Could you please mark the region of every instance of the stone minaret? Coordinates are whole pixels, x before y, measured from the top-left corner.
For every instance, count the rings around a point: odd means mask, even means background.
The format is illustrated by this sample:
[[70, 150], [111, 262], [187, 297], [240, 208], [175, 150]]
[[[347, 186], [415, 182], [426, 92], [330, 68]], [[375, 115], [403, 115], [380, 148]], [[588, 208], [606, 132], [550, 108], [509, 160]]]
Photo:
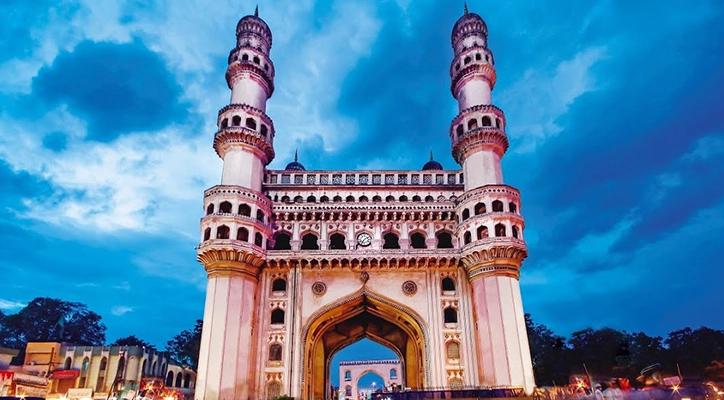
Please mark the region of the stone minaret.
[[459, 113], [452, 121], [450, 131], [453, 157], [464, 168], [465, 192], [459, 199], [458, 211], [460, 216], [459, 239], [463, 245], [461, 259], [471, 285], [478, 358], [479, 385], [509, 385], [523, 387], [530, 393], [535, 386], [518, 279], [522, 260], [528, 255], [523, 235], [524, 220], [520, 214], [520, 196], [518, 190], [503, 183], [501, 160], [509, 145], [505, 131], [506, 121], [502, 110], [492, 104], [491, 94], [496, 80], [493, 55], [488, 46], [486, 24], [480, 16], [469, 12], [466, 5], [464, 15], [455, 23], [451, 37], [454, 56], [450, 69], [452, 93], [459, 103]]
[[222, 183], [205, 191], [204, 196], [205, 215], [201, 221], [202, 241], [198, 248], [198, 259], [209, 273], [195, 399], [245, 400], [256, 394], [251, 386], [258, 369], [253, 363], [253, 323], [255, 316], [255, 296], [261, 267], [266, 257], [266, 246], [270, 233], [271, 202], [261, 192], [264, 169], [274, 158], [273, 142], [274, 136], [273, 122], [265, 113], [267, 101], [273, 93], [274, 67], [269, 57], [272, 40], [270, 28], [256, 13], [252, 16], [245, 16], [239, 21], [236, 31], [236, 45], [229, 55], [226, 79], [231, 92], [230, 104], [221, 109], [218, 116], [218, 130], [214, 138], [214, 148], [223, 161]]

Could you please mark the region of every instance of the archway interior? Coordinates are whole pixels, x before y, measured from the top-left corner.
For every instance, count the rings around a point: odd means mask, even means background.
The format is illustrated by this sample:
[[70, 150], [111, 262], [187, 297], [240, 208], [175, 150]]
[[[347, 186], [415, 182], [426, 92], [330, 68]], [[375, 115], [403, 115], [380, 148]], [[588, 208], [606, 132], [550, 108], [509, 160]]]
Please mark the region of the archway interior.
[[358, 390], [361, 389], [381, 389], [385, 384], [385, 380], [382, 376], [375, 372], [367, 372], [360, 377], [357, 383]]
[[408, 386], [415, 388], [423, 385], [424, 375], [423, 352], [424, 341], [422, 331], [415, 321], [407, 314], [373, 297], [362, 295], [317, 317], [311, 327], [307, 341], [308, 366], [310, 387], [308, 393], [310, 398], [319, 399], [328, 398], [331, 394], [328, 389], [333, 385], [330, 379], [332, 357], [345, 347], [366, 338], [393, 350], [400, 360], [400, 378]]
[[334, 387], [343, 387], [343, 381], [340, 373], [339, 362], [345, 361], [381, 360], [382, 359], [387, 360], [400, 359], [398, 354], [389, 348], [373, 341], [367, 338], [364, 338], [338, 351], [332, 358], [330, 369], [330, 381]]

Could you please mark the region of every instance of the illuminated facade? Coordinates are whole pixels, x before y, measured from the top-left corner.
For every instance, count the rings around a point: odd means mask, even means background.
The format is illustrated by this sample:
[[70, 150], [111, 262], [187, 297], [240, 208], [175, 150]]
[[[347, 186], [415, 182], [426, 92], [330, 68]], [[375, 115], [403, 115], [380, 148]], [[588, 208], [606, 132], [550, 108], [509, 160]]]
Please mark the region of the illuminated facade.
[[337, 351], [365, 337], [391, 348], [400, 358], [400, 379], [410, 388], [477, 386], [510, 386], [532, 391], [534, 380], [518, 280], [521, 263], [527, 255], [519, 191], [503, 182], [501, 160], [508, 147], [505, 115], [492, 102], [491, 94], [496, 78], [493, 55], [487, 45], [487, 27], [480, 16], [466, 11], [453, 28], [451, 39], [454, 55], [450, 69], [452, 95], [458, 102], [459, 114], [453, 118], [449, 132], [452, 153], [462, 170], [446, 170], [431, 158], [421, 170], [309, 171], [296, 159], [283, 170], [265, 169], [274, 157], [275, 128], [266, 111], [266, 102], [273, 95], [275, 69], [269, 55], [272, 44], [271, 28], [256, 14], [241, 18], [236, 28], [236, 45], [229, 55], [226, 79], [231, 92], [230, 104], [219, 111], [213, 147], [224, 163], [221, 184], [205, 190], [198, 257], [208, 275], [196, 399], [228, 399], [273, 398], [284, 393], [301, 400], [330, 398], [330, 360]]

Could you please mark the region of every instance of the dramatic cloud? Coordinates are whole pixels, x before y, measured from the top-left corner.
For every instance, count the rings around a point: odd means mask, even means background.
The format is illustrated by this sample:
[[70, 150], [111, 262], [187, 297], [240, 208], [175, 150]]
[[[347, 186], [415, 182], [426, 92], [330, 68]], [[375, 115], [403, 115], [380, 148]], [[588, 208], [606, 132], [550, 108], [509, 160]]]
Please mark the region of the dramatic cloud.
[[[570, 0], [559, 4], [486, 4], [469, 0], [469, 8], [486, 18], [498, 79], [492, 101], [506, 112], [511, 148], [503, 160], [505, 181], [521, 190], [529, 254], [521, 280], [526, 311], [563, 334], [589, 326], [604, 326], [662, 334], [685, 325], [724, 328], [712, 305], [719, 301], [724, 241], [724, 98], [723, 3], [699, 1], [682, 8], [676, 1], [604, 2], [591, 3]], [[253, 11], [255, 4], [228, 0], [184, 3], [80, 0], [26, 2], [11, 0], [0, 15], [0, 228], [0, 309], [13, 312], [37, 295], [83, 302], [103, 314], [110, 338], [138, 334], [137, 326], [158, 326], [143, 339], [161, 345], [202, 316], [206, 278], [195, 257], [203, 190], [219, 182], [221, 163], [212, 148], [216, 112], [230, 100], [224, 76], [238, 18]], [[266, 109], [276, 126], [276, 158], [269, 168], [283, 168], [297, 149], [307, 169], [420, 169], [431, 150], [446, 169], [457, 169], [450, 152], [449, 124], [459, 109], [449, 90], [450, 31], [462, 8], [428, 0], [384, 2], [303, 0], [261, 5], [260, 14], [273, 30], [272, 58], [276, 68], [275, 92]]]

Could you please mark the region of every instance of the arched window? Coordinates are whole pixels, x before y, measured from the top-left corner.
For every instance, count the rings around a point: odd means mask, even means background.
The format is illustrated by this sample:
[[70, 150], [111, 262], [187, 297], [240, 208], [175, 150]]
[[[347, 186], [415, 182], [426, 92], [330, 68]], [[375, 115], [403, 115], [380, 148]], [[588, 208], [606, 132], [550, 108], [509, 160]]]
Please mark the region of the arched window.
[[281, 361], [282, 359], [282, 346], [277, 343], [273, 343], [269, 348], [269, 355], [268, 360], [271, 361]]
[[257, 220], [263, 223], [265, 218], [264, 212], [261, 210], [257, 210], [256, 217]]
[[470, 232], [468, 231], [466, 231], [464, 235], [464, 243], [467, 244], [471, 243], [472, 239], [472, 236]]
[[172, 371], [169, 371], [166, 378], [166, 382], [165, 383], [167, 387], [172, 387], [174, 382], [174, 375]]
[[248, 54], [243, 54], [242, 57], [242, 61], [248, 61], [249, 59], [249, 58]]
[[[345, 371], [344, 378], [347, 381], [352, 379], [351, 376], [351, 371]], [[351, 391], [351, 386], [350, 389]]]
[[420, 196], [416, 195], [414, 197], [413, 195], [412, 201], [415, 202], [421, 202], [422, 200]]
[[285, 317], [285, 313], [283, 309], [275, 308], [271, 313], [271, 324], [284, 324]]
[[424, 236], [420, 233], [413, 233], [410, 237], [410, 245], [412, 248], [419, 249], [423, 249], [427, 247], [425, 241], [425, 236]]
[[290, 201], [290, 197], [286, 195], [281, 197], [281, 202], [285, 203], [289, 203]]
[[470, 57], [468, 56], [464, 58], [464, 64], [468, 64], [472, 61]]
[[307, 202], [311, 203], [315, 203], [316, 201], [316, 197], [312, 195], [311, 195], [307, 197]]
[[472, 119], [468, 121], [468, 130], [476, 129], [478, 127], [478, 123], [476, 119]]
[[406, 202], [408, 201], [408, 197], [404, 195], [400, 196], [398, 200], [401, 202]]
[[304, 200], [302, 196], [298, 195], [299, 196], [295, 196], [294, 201], [296, 203], [302, 203]]
[[232, 204], [230, 202], [226, 201], [225, 201], [221, 203], [220, 204], [219, 211], [222, 213], [231, 213], [232, 208]]
[[506, 228], [504, 224], [500, 223], [495, 225], [495, 236], [498, 237], [502, 237], [506, 236]]
[[240, 126], [241, 124], [241, 117], [237, 115], [232, 117], [232, 126]]
[[248, 229], [244, 228], [245, 227], [240, 227], [237, 231], [237, 235], [236, 239], [242, 241], [248, 242], [249, 238], [249, 233]]
[[142, 368], [141, 368], [143, 376], [148, 374], [147, 365], [147, 361], [148, 361], [145, 357], [143, 360]]
[[359, 198], [359, 202], [367, 202], [369, 201], [368, 197], [364, 195]]
[[346, 249], [345, 238], [346, 237], [341, 234], [337, 233], [335, 233], [330, 236], [330, 240], [329, 247], [332, 250], [337, 250]]
[[459, 360], [460, 356], [460, 347], [458, 343], [454, 341], [450, 341], [446, 346], [447, 359], [450, 360]]
[[503, 202], [499, 200], [495, 200], [492, 204], [492, 208], [493, 212], [502, 212], [504, 211], [504, 207]]
[[492, 122], [490, 117], [486, 115], [482, 117], [482, 126], [492, 126]]
[[510, 202], [509, 205], [509, 211], [512, 213], [516, 213], [517, 211], [517, 207], [515, 203], [514, 202]]
[[388, 202], [394, 202], [395, 200], [394, 196], [390, 195], [386, 197], [385, 201]]
[[464, 131], [463, 125], [461, 124], [459, 124], [456, 129], [457, 136], [459, 137], [463, 135]]
[[277, 278], [279, 279], [275, 279], [272, 283], [272, 292], [286, 292], [286, 280], [282, 278]]
[[180, 388], [182, 387], [182, 383], [183, 377], [181, 372], [179, 372], [176, 376], [175, 383], [175, 387]]
[[434, 198], [431, 196], [429, 195], [425, 197], [425, 202], [434, 202]]
[[107, 358], [105, 357], [103, 357], [100, 362], [99, 367], [99, 371], [105, 371], [107, 368]]
[[438, 232], [437, 237], [438, 241], [437, 248], [442, 249], [449, 248], [453, 248], [452, 237], [453, 236], [449, 233], [444, 231], [439, 233]]
[[185, 388], [189, 388], [191, 380], [191, 377], [189, 373], [186, 373], [184, 377], [184, 383], [183, 387]]
[[71, 368], [72, 360], [70, 357], [67, 357], [64, 362], [64, 369], [66, 369], [66, 370]]
[[256, 64], [260, 64], [260, 60], [258, 56], [257, 58], [256, 55], [253, 59], [253, 62]]
[[377, 195], [373, 197], [372, 201], [375, 202], [381, 202], [382, 200], [380, 196]]
[[486, 207], [484, 203], [480, 202], [481, 203], [477, 203], [474, 208], [474, 214], [477, 215], [483, 214], [486, 213]]
[[355, 200], [354, 196], [350, 195], [348, 196], [347, 196], [345, 200], [347, 201], [345, 202], [354, 202]]
[[466, 208], [466, 209], [463, 210], [462, 215], [462, 219], [465, 220], [469, 218], [470, 216], [470, 210]]
[[352, 387], [349, 385], [348, 384], [345, 388], [345, 396], [347, 397], [351, 397], [352, 395]]
[[257, 232], [256, 234], [255, 232], [255, 237], [254, 244], [257, 246], [262, 247], [263, 243], [263, 236], [262, 234]]
[[390, 379], [392, 380], [397, 378], [397, 372], [394, 368], [390, 370]]
[[214, 204], [212, 203], [210, 204], [209, 204], [206, 210], [206, 215], [210, 215], [210, 214], [214, 213]]
[[485, 226], [479, 226], [477, 229], [477, 240], [480, 240], [489, 237], [488, 228]]
[[320, 202], [323, 203], [325, 203], [329, 202], [329, 198], [327, 196], [323, 196], [320, 198]]
[[117, 369], [117, 376], [122, 376], [125, 369], [125, 357], [121, 356], [119, 359]]
[[228, 127], [228, 118], [224, 118], [221, 122], [220, 128], [221, 127], [223, 129]]
[[333, 202], [342, 202], [342, 197], [338, 195], [333, 197]]
[[476, 53], [475, 55], [475, 59], [476, 61], [480, 61], [482, 58], [480, 53]]
[[447, 323], [456, 323], [458, 322], [457, 317], [457, 312], [454, 308], [450, 307], [448, 307], [444, 309], [444, 322]]
[[502, 123], [500, 119], [498, 118], [496, 118], [496, 128], [501, 129], [502, 129]]
[[399, 243], [399, 239], [397, 235], [391, 232], [384, 235], [384, 240], [383, 249], [398, 249], [400, 248]]
[[229, 239], [230, 231], [229, 227], [225, 225], [220, 225], [222, 226], [217, 227], [217, 230], [216, 239]]
[[250, 129], [255, 130], [256, 130], [256, 123], [254, 119], [252, 118], [247, 118], [245, 122], [245, 126]]
[[519, 234], [518, 233], [518, 228], [516, 226], [512, 226], [512, 235], [514, 238], [518, 238]]
[[242, 215], [243, 216], [250, 216], [251, 214], [251, 209], [249, 205], [245, 204], [240, 204], [238, 210], [238, 214]]
[[155, 376], [156, 376], [157, 371], [156, 368], [156, 361], [153, 361], [151, 369], [151, 371], [150, 375]]
[[318, 240], [317, 236], [311, 233], [308, 233], [302, 237], [302, 242], [301, 249], [304, 250], [319, 250]]
[[455, 291], [455, 283], [453, 279], [449, 277], [447, 277], [442, 280], [442, 290], [445, 291]]
[[266, 125], [265, 124], [261, 124], [260, 130], [260, 134], [264, 137], [266, 137], [268, 133], [268, 129]]
[[291, 237], [289, 234], [285, 233], [278, 233], [275, 237], [274, 250], [291, 250], [291, 246], [290, 243]]
[[207, 228], [204, 232], [204, 241], [210, 240], [211, 234], [211, 228]]

